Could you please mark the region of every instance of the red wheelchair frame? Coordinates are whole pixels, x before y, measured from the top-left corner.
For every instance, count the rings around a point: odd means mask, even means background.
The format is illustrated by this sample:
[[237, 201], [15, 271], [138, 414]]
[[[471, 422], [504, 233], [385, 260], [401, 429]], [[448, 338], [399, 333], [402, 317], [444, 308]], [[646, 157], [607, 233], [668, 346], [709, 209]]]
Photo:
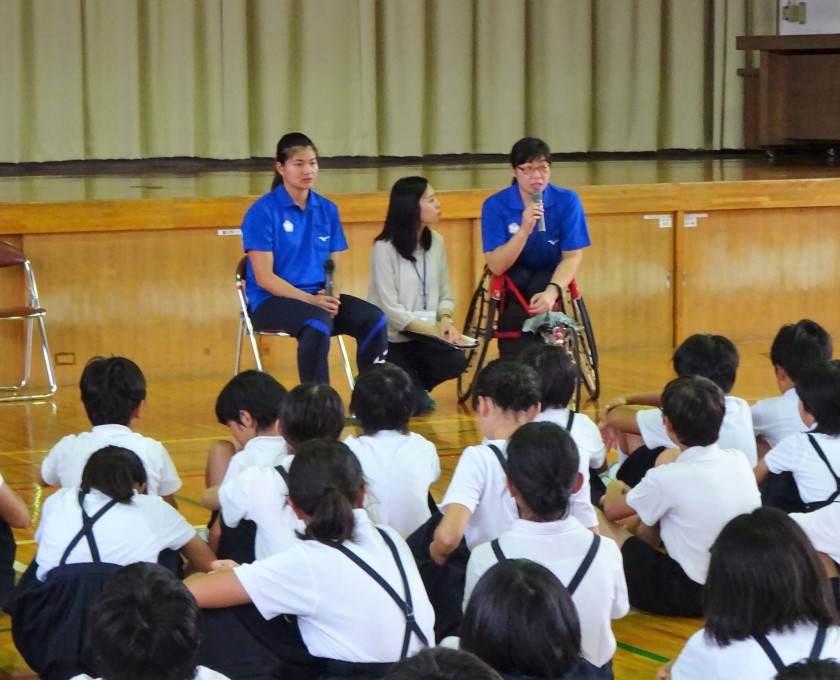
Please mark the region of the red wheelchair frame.
[[[509, 292], [530, 315], [529, 305], [507, 274], [494, 275], [486, 267], [469, 305], [463, 334], [475, 338], [481, 343], [476, 348], [467, 350], [467, 368], [458, 379], [458, 403], [464, 403], [471, 395], [475, 378], [483, 366], [491, 340], [520, 338], [523, 331], [499, 331], [497, 327], [500, 313], [504, 310]], [[597, 399], [600, 393], [600, 384], [597, 349], [590, 319], [582, 296], [576, 283], [573, 279], [555, 307], [574, 319], [575, 324], [562, 324], [553, 328], [548, 336], [544, 335], [546, 342], [563, 345], [578, 368], [578, 382], [573, 398], [576, 409], [580, 406], [581, 385], [585, 386], [591, 400]]]

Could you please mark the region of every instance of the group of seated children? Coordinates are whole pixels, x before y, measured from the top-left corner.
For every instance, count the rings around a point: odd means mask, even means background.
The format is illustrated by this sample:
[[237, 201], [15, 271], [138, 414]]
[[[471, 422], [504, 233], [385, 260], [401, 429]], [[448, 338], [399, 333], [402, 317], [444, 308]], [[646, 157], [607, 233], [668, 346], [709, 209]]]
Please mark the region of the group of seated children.
[[[126, 678], [89, 632], [106, 620], [121, 634], [147, 613], [140, 596], [154, 586], [179, 594], [175, 574], [190, 573], [184, 584], [204, 613], [204, 636], [196, 634], [171, 677], [253, 677], [411, 677], [412, 663], [392, 665], [455, 633], [443, 644], [473, 653], [479, 659], [423, 654], [413, 667], [468, 664], [480, 678], [611, 678], [616, 641], [610, 623], [633, 607], [655, 614], [705, 616], [706, 627], [690, 639], [679, 657], [660, 671], [660, 678], [739, 677], [770, 678], [787, 663], [840, 655], [840, 629], [828, 575], [837, 576], [840, 524], [840, 362], [831, 361], [831, 339], [814, 321], [783, 326], [770, 353], [782, 395], [753, 406], [730, 394], [739, 362], [735, 346], [720, 335], [691, 335], [674, 353], [675, 378], [659, 393], [624, 396], [604, 406], [600, 428], [585, 415], [568, 410], [578, 371], [562, 347], [536, 344], [518, 357], [490, 361], [475, 379], [472, 401], [483, 442], [463, 450], [439, 508], [428, 491], [441, 474], [435, 444], [408, 430], [415, 399], [410, 378], [393, 364], [377, 364], [360, 374], [348, 408], [363, 432], [338, 441], [346, 422], [343, 401], [329, 385], [304, 383], [288, 392], [268, 374], [248, 370], [232, 378], [217, 397], [216, 416], [235, 440], [211, 446], [202, 502], [211, 512], [206, 543], [172, 506], [181, 481], [165, 448], [129, 429], [145, 401], [145, 382], [138, 366], [125, 358], [94, 359], [85, 367], [79, 387], [93, 431], [63, 438], [44, 458], [39, 481], [63, 487], [45, 501], [36, 537], [38, 552], [10, 602], [14, 638], [24, 657], [43, 678], [65, 680], [79, 673]], [[88, 604], [112, 591], [127, 599], [133, 582], [138, 613], [131, 624]], [[24, 504], [4, 485], [0, 485], [0, 517], [15, 527], [29, 522]], [[622, 463], [616, 479], [599, 488], [607, 441], [617, 444]], [[789, 505], [797, 515], [762, 507], [761, 484]], [[161, 563], [164, 567], [119, 568], [139, 562]], [[189, 606], [181, 605], [183, 620], [195, 616]]]

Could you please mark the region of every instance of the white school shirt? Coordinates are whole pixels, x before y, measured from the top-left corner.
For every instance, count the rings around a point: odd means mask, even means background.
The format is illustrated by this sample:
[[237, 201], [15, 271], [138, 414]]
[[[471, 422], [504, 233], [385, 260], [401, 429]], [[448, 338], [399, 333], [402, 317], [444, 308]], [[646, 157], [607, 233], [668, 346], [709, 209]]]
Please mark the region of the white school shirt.
[[230, 461], [222, 482], [228, 481], [235, 476], [250, 467], [274, 467], [280, 464], [287, 454], [287, 445], [283, 436], [256, 436], [249, 440], [242, 449], [233, 456]]
[[[725, 396], [725, 412], [717, 443], [721, 448], [738, 450], [745, 454], [750, 466], [754, 468], [757, 463], [757, 448], [750, 409], [746, 401], [737, 397]], [[659, 409], [644, 409], [637, 412], [636, 421], [645, 445], [649, 448], [656, 448], [662, 446], [669, 448], [677, 448], [677, 444], [669, 438], [665, 429], [663, 414]]]
[[[621, 552], [615, 542], [602, 536], [596, 556], [574, 594], [573, 599], [580, 619], [582, 651], [587, 660], [598, 666], [606, 664], [615, 654], [616, 641], [611, 628], [611, 620], [623, 617], [630, 610]], [[565, 586], [569, 584], [591, 546], [594, 534], [573, 517], [556, 521], [541, 523], [517, 519], [509, 531], [499, 536], [499, 544], [507, 559], [529, 559], [550, 569]], [[489, 542], [479, 546], [472, 552], [467, 566], [464, 599], [464, 609], [477, 582], [484, 573], [498, 562]]]
[[429, 486], [439, 479], [440, 473], [440, 462], [435, 445], [420, 435], [413, 433], [403, 434], [393, 429], [359, 437], [349, 436], [343, 441], [353, 452], [360, 462], [366, 482], [365, 507], [375, 522], [390, 526], [403, 536], [408, 536], [432, 516], [427, 502]]
[[[770, 472], [777, 473], [789, 471], [793, 474], [801, 499], [807, 503], [827, 500], [837, 489], [837, 483], [831, 473], [810, 442], [806, 433], [797, 433], [787, 437], [767, 453], [764, 459]], [[822, 449], [834, 473], [840, 476], [840, 437], [817, 433], [811, 433]]]
[[753, 471], [743, 454], [735, 449], [722, 449], [714, 445], [688, 448], [672, 463], [655, 467], [649, 470], [636, 487], [628, 492], [625, 499], [645, 524], [652, 526], [659, 522], [661, 539], [670, 557], [677, 561], [688, 577], [701, 585], [705, 583], [710, 559], [709, 550], [724, 525], [737, 515], [749, 512], [760, 506], [760, 496]]
[[783, 439], [792, 434], [809, 430], [801, 418], [799, 411], [799, 400], [796, 390], [792, 387], [779, 396], [769, 398], [757, 401], [751, 408], [755, 436], [762, 436], [771, 448], [775, 446]]
[[[584, 413], [575, 413], [569, 434], [575, 442], [578, 448], [579, 454], [587, 469], [586, 473], [588, 478], [588, 468], [598, 468], [603, 465], [606, 455], [606, 448], [598, 426]], [[569, 414], [569, 408], [557, 409], [553, 408], [544, 410], [537, 415], [533, 422], [547, 421], [555, 423], [565, 430], [568, 422]]]
[[[578, 448], [579, 458], [579, 472], [583, 478], [583, 483], [578, 491], [572, 494], [569, 503], [570, 514], [578, 519], [585, 527], [590, 528], [598, 525], [598, 518], [592, 505], [589, 482], [590, 478], [590, 467], [599, 467], [604, 461], [606, 453], [604, 443], [598, 427], [584, 414], [576, 413], [569, 433]], [[569, 409], [548, 409], [536, 415], [535, 422], [551, 422], [565, 429], [568, 422]]]
[[[135, 494], [130, 504], [118, 503], [104, 514], [93, 526], [93, 533], [102, 562], [125, 565], [141, 562], [157, 562], [159, 554], [164, 549], [179, 550], [197, 535], [181, 514], [158, 496]], [[44, 502], [40, 524], [35, 533], [38, 550], [35, 558], [38, 564], [37, 577], [43, 581], [49, 571], [58, 566], [66, 548], [82, 527], [82, 515], [78, 500], [79, 488], [61, 488]], [[66, 564], [87, 563], [93, 561], [88, 542], [84, 536], [69, 554]], [[92, 490], [84, 497], [84, 508], [91, 517], [112, 498], [96, 490]]]
[[[343, 661], [384, 663], [398, 661], [401, 652], [405, 630], [405, 617], [403, 611], [377, 582], [337, 549], [313, 540], [307, 540], [269, 558], [237, 567], [233, 570], [247, 594], [264, 618], [270, 619], [282, 614], [297, 615], [301, 636], [309, 652], [315, 656]], [[389, 548], [364, 510], [353, 510], [355, 524], [353, 539], [343, 544], [372, 567], [404, 598], [405, 592], [397, 565]], [[434, 644], [434, 614], [411, 552], [405, 542], [392, 528], [383, 527], [395, 543], [408, 580], [416, 621], [430, 643]], [[415, 654], [423, 648], [421, 641], [412, 633], [408, 655]]]
[[147, 490], [149, 494], [165, 496], [171, 495], [181, 487], [181, 481], [169, 454], [160, 442], [134, 432], [128, 427], [116, 424], [94, 426], [90, 432], [65, 436], [49, 451], [41, 466], [41, 476], [48, 485], [59, 484], [63, 487], [76, 487], [80, 486], [83, 469], [93, 452], [110, 445], [122, 447], [134, 452], [142, 460], [147, 476]]
[[[284, 550], [298, 542], [297, 532], [303, 532], [305, 527], [302, 521], [298, 519], [287, 502], [288, 490], [286, 483], [274, 467], [250, 467], [222, 484], [219, 489], [219, 496], [222, 518], [226, 525], [236, 528], [243, 519], [254, 521], [257, 527], [254, 546], [256, 559], [263, 559]], [[287, 454], [280, 464], [288, 471], [294, 456]]]
[[798, 523], [816, 550], [825, 553], [836, 562], [840, 562], [840, 503], [832, 503], [809, 513], [791, 513], [789, 517]]
[[465, 506], [472, 514], [465, 530], [465, 539], [469, 549], [498, 537], [507, 530], [518, 517], [518, 509], [506, 486], [506, 474], [494, 452], [489, 448], [488, 444], [495, 444], [505, 456], [508, 440], [486, 440], [481, 445], [468, 447], [462, 453], [440, 507], [444, 513], [447, 506], [454, 503]]
[[[229, 677], [203, 666], [196, 666], [196, 674], [193, 680], [230, 680]], [[72, 677], [70, 680], [95, 680], [86, 674], [81, 674]], [[98, 680], [103, 680], [100, 677]]]
[[[673, 665], [671, 675], [672, 680], [773, 680], [777, 672], [766, 653], [753, 638], [732, 642], [724, 648], [705, 639], [705, 629], [701, 629], [689, 638]], [[785, 664], [789, 665], [808, 657], [818, 629], [814, 624], [800, 624], [791, 631], [767, 634], [767, 638]], [[829, 627], [820, 658], [840, 658], [840, 627]]]

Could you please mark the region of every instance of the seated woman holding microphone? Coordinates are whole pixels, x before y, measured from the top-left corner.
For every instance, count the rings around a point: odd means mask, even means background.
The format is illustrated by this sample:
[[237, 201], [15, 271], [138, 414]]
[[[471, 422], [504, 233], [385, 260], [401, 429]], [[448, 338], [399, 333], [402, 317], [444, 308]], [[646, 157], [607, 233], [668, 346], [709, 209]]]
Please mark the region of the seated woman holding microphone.
[[381, 311], [364, 301], [339, 292], [327, 280], [335, 269], [334, 263], [339, 253], [348, 247], [335, 204], [311, 190], [319, 170], [317, 151], [312, 141], [301, 133], [288, 133], [278, 141], [273, 190], [256, 201], [247, 212], [242, 224], [243, 248], [249, 257], [246, 285], [252, 323], [257, 330], [281, 330], [298, 339], [298, 371], [301, 382], [329, 383], [328, 356], [331, 334], [349, 334], [358, 341], [357, 362], [359, 370], [384, 359], [387, 348], [385, 321]]
[[[392, 186], [387, 216], [382, 231], [375, 239], [371, 262], [371, 276], [368, 295], [369, 302], [383, 310], [387, 319], [388, 345], [388, 361], [401, 367], [409, 374], [415, 387], [415, 415], [435, 407], [428, 393], [437, 385], [461, 374], [466, 366], [465, 354], [457, 347], [467, 343], [453, 324], [454, 302], [450, 293], [448, 264], [442, 236], [429, 227], [441, 218], [440, 204], [429, 181], [421, 177], [404, 177]], [[431, 336], [451, 343], [423, 341], [422, 336]], [[409, 331], [413, 337], [408, 337], [403, 331]]]

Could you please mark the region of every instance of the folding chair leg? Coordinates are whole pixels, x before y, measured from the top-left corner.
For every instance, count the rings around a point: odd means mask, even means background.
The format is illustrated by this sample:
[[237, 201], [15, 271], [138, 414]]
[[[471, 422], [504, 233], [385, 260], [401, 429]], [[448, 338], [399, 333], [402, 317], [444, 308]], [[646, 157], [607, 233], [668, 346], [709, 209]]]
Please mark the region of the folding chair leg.
[[[49, 385], [49, 392], [29, 394], [15, 394], [0, 397], [0, 402], [29, 401], [51, 397], [57, 391], [57, 385], [48, 345], [44, 321], [42, 317], [37, 317], [41, 338], [42, 352]], [[27, 319], [25, 360], [23, 381], [16, 387], [5, 386], [1, 389], [14, 391], [25, 387], [30, 377], [31, 368], [33, 330], [32, 326], [35, 319]]]
[[345, 373], [351, 390], [352, 391], [355, 385], [354, 382], [353, 375], [346, 347], [342, 335], [337, 335], [338, 343], [342, 354]]

